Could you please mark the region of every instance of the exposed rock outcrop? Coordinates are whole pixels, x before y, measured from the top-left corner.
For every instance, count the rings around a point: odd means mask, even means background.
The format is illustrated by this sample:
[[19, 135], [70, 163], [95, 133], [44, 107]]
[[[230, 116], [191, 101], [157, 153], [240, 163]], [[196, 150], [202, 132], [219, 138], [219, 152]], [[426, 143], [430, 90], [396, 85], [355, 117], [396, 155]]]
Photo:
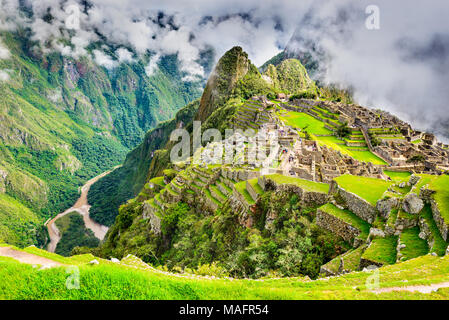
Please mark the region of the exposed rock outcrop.
[[402, 207], [405, 212], [412, 214], [417, 214], [422, 210], [424, 206], [424, 202], [414, 193], [410, 193], [405, 196], [405, 197], [403, 201]]

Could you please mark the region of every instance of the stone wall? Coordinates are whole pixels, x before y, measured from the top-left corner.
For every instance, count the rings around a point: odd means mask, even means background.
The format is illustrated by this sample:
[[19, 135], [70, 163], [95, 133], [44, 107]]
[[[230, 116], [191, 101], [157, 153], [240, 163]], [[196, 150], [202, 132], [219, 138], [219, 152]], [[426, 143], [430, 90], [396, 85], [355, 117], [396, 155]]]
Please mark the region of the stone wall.
[[296, 194], [302, 203], [308, 206], [324, 205], [328, 200], [328, 195], [324, 193], [307, 191], [296, 185], [290, 184], [279, 184], [274, 181], [266, 176], [262, 176], [259, 180], [259, 185], [261, 185], [265, 191], [272, 191]]
[[205, 194], [203, 194], [202, 197], [204, 201], [204, 206], [206, 210], [212, 212], [210, 213], [215, 213], [218, 209], [219, 207], [217, 203], [216, 203], [210, 198]]
[[248, 181], [246, 181], [246, 188], [248, 192], [254, 201], [256, 201], [259, 197], [259, 195]]
[[435, 241], [432, 234], [429, 226], [425, 219], [421, 217], [418, 224], [420, 229], [419, 238], [426, 240], [429, 248], [432, 249]]
[[161, 220], [156, 214], [157, 209], [148, 203], [144, 202], [143, 207], [143, 211], [142, 215], [144, 219], [148, 219], [150, 224], [151, 229], [154, 233], [156, 235], [160, 235], [161, 233]]
[[437, 204], [435, 200], [431, 199], [433, 200], [430, 201], [432, 210], [433, 217], [441, 234], [441, 235], [446, 242], [448, 238], [448, 226], [444, 221], [441, 214]]
[[354, 240], [362, 231], [354, 227], [348, 223], [338, 218], [319, 209], [317, 210], [316, 223], [317, 225], [336, 234], [344, 239], [344, 240], [354, 244]]

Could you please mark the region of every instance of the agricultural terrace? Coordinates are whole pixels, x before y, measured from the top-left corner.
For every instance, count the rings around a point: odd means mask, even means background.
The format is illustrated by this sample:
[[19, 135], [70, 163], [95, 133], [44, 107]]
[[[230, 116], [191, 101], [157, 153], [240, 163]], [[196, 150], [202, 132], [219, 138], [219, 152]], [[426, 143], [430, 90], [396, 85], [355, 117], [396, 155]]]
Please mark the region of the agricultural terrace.
[[318, 209], [341, 220], [353, 226], [361, 231], [360, 238], [366, 240], [369, 234], [370, 226], [369, 224], [357, 216], [349, 210], [344, 210], [337, 208], [334, 204], [328, 203]]
[[434, 195], [434, 199], [437, 204], [442, 217], [446, 223], [449, 223], [449, 175], [442, 175], [434, 179], [429, 185], [429, 189], [436, 191]]
[[395, 182], [397, 183], [406, 182], [408, 181], [411, 175], [411, 173], [409, 172], [399, 172], [384, 170], [384, 173], [388, 176]]
[[[325, 127], [326, 124], [330, 127], [335, 127], [340, 124], [335, 119], [333, 122], [329, 119], [327, 119], [323, 111], [319, 116], [332, 122], [330, 123], [325, 123], [317, 119], [306, 113], [290, 111], [282, 111], [277, 113], [280, 119], [286, 124], [294, 128], [300, 129], [303, 132], [307, 131], [311, 136], [312, 139], [317, 141], [320, 145], [324, 145], [349, 156], [359, 161], [370, 162], [376, 165], [386, 165], [386, 162], [371, 152], [366, 145], [363, 135], [355, 133], [347, 140], [343, 140], [336, 137], [333, 131]], [[354, 143], [362, 144], [364, 146], [350, 146]]]
[[362, 259], [365, 259], [383, 264], [395, 264], [397, 256], [397, 248], [398, 236], [389, 236], [384, 238], [377, 238], [373, 239], [369, 247], [365, 251], [362, 256]]

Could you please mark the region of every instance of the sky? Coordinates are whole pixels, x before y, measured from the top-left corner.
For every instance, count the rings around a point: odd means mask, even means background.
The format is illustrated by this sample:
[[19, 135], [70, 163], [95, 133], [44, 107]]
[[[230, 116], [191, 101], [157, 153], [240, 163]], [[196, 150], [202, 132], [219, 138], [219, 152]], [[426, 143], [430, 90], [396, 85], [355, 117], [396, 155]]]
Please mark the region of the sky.
[[[259, 66], [288, 46], [290, 50], [309, 50], [312, 43], [321, 66], [320, 81], [352, 88], [356, 99], [360, 104], [387, 110], [410, 122], [417, 128], [442, 133], [449, 128], [448, 102], [449, 98], [449, 4], [446, 0], [369, 1], [361, 0], [225, 0], [90, 0], [90, 6], [83, 5], [83, 0], [21, 0], [33, 13], [32, 18], [18, 14], [19, 0], [0, 0], [0, 29], [13, 30], [19, 26], [28, 26], [32, 31], [33, 37], [44, 50], [57, 50], [68, 56], [78, 57], [87, 54], [86, 47], [102, 35], [117, 48], [112, 57], [103, 49], [95, 50], [92, 54], [95, 61], [109, 69], [115, 68], [120, 62], [133, 60], [149, 51], [154, 53], [146, 68], [149, 76], [156, 70], [158, 58], [167, 54], [178, 54], [182, 69], [186, 74], [186, 81], [207, 76], [198, 62], [200, 53], [207, 48], [214, 48], [217, 59], [226, 51], [236, 45], [242, 46], [254, 64]], [[365, 11], [373, 4], [379, 10], [374, 30], [372, 11]], [[49, 12], [53, 16], [52, 20], [45, 19]], [[71, 45], [66, 45], [61, 39], [69, 40]], [[0, 43], [0, 60], [3, 48]], [[367, 20], [371, 23], [367, 29]]]

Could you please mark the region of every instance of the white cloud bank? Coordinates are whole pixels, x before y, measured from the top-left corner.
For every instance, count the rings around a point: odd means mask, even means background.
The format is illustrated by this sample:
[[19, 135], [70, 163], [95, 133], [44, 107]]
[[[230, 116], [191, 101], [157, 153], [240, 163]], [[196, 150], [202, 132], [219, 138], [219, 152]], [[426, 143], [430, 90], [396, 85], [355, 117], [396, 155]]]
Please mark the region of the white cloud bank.
[[[205, 74], [198, 62], [200, 51], [210, 46], [214, 48], [218, 57], [233, 46], [241, 45], [256, 65], [260, 65], [283, 49], [295, 31], [306, 41], [291, 42], [300, 48], [309, 40], [325, 54], [320, 61], [324, 67], [323, 80], [353, 87], [356, 97], [360, 103], [387, 109], [424, 129], [440, 130], [434, 125], [449, 117], [448, 113], [449, 89], [449, 5], [446, 0], [435, 0], [431, 2], [416, 0], [402, 1], [380, 0], [373, 1], [289, 0], [189, 0], [90, 0], [91, 5], [84, 7], [81, 0], [24, 0], [34, 13], [32, 19], [18, 14], [18, 0], [0, 0], [0, 29], [12, 30], [16, 25], [26, 25], [32, 29], [34, 39], [68, 55], [76, 57], [87, 53], [86, 47], [102, 35], [117, 48], [113, 58], [100, 50], [94, 52], [95, 61], [111, 69], [120, 62], [132, 60], [138, 54], [153, 53], [145, 71], [150, 75], [154, 74], [159, 57], [168, 54], [177, 54], [181, 62], [181, 68], [189, 80]], [[365, 8], [373, 3], [380, 8], [380, 30], [366, 30], [365, 25]], [[67, 31], [67, 20], [72, 27], [74, 12], [78, 12], [79, 28]], [[70, 45], [59, 43], [60, 38], [68, 40]], [[49, 12], [53, 16], [52, 20], [47, 19]]]

